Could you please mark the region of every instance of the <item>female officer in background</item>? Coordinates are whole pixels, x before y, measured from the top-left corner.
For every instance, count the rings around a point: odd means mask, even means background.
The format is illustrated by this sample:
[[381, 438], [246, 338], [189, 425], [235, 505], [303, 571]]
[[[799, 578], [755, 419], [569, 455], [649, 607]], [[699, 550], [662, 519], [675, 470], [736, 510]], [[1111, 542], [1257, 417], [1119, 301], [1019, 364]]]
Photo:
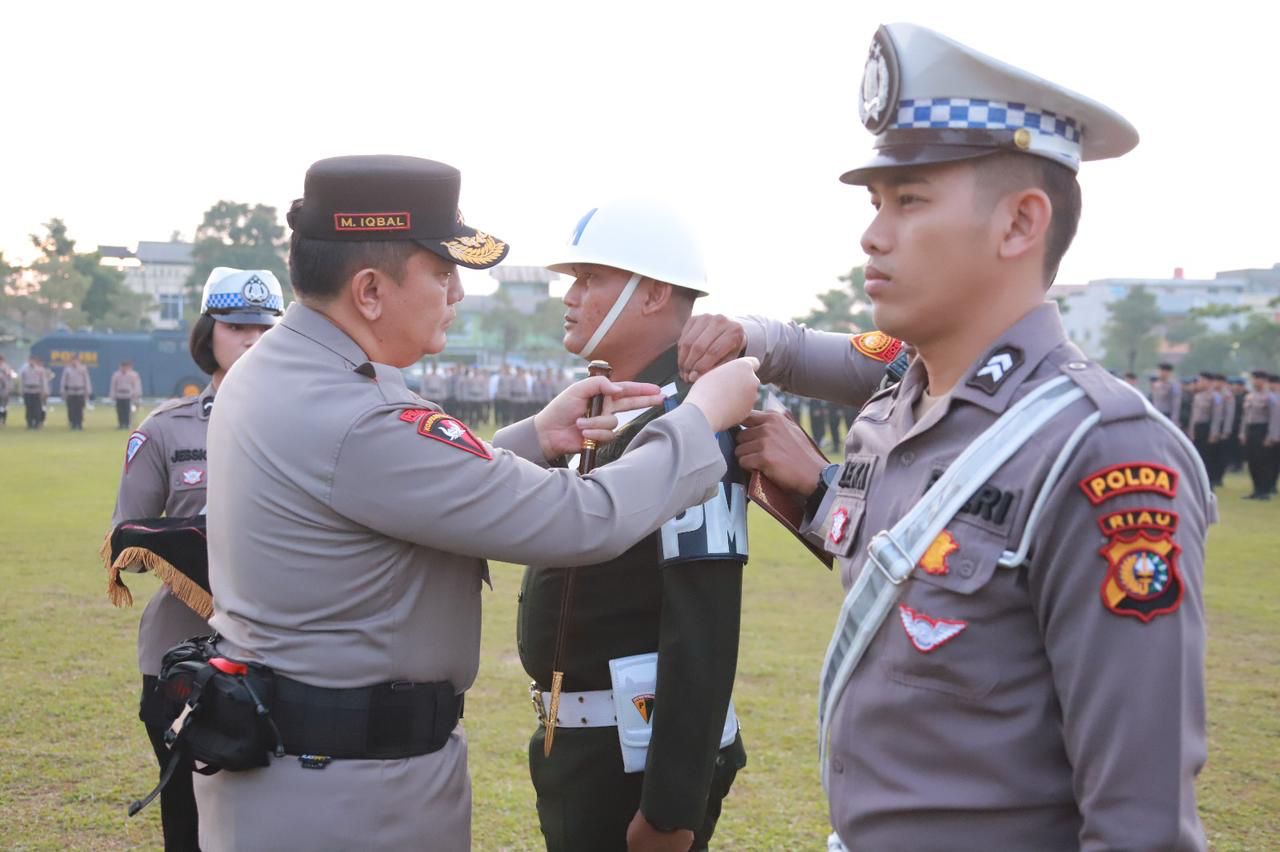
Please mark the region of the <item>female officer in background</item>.
[[[169, 400], [159, 405], [129, 437], [111, 527], [131, 519], [192, 516], [204, 512], [206, 497], [206, 435], [216, 391], [231, 366], [272, 326], [284, 308], [280, 283], [269, 270], [239, 270], [222, 267], [213, 269], [203, 289], [200, 316], [191, 330], [189, 349], [196, 364], [212, 377], [210, 383], [199, 395]], [[170, 756], [163, 743], [164, 726], [151, 699], [165, 651], [190, 637], [211, 632], [206, 621], [161, 585], [146, 607], [140, 620], [138, 654], [143, 686], [140, 714], [162, 769]], [[180, 768], [160, 796], [166, 850], [197, 850], [197, 814], [189, 764]]]

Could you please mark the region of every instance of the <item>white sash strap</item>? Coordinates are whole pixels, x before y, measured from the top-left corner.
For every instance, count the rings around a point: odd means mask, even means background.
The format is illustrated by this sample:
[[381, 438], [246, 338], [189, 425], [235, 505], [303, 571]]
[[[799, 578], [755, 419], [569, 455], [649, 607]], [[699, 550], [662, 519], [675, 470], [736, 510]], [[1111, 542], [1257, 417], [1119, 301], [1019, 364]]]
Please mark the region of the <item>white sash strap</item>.
[[931, 543], [979, 488], [1046, 423], [1086, 394], [1065, 376], [1044, 383], [1010, 408], [966, 448], [924, 496], [888, 531], [882, 531], [873, 536], [867, 548], [867, 562], [845, 599], [824, 662], [819, 692], [820, 757], [824, 789], [828, 780], [826, 752], [829, 739], [829, 724], [836, 702], [859, 660], [898, 600], [901, 584], [907, 580]]

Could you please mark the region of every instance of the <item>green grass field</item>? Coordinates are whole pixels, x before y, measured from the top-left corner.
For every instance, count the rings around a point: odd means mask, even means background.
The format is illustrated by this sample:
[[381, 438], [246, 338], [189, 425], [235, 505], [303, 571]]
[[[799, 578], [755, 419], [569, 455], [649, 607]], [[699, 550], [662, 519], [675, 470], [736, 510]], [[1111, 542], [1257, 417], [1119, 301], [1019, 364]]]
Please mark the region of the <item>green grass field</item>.
[[[132, 575], [128, 580], [139, 602], [133, 609], [115, 609], [107, 602], [105, 576], [96, 555], [111, 512], [126, 433], [114, 430], [114, 411], [102, 406], [90, 413], [87, 432], [68, 432], [63, 408], [53, 408], [45, 431], [24, 431], [20, 406], [10, 406], [9, 426], [0, 433], [0, 680], [0, 847], [8, 849], [107, 849], [160, 847], [159, 808], [155, 804], [134, 820], [125, 817], [127, 803], [151, 788], [155, 762], [136, 714], [139, 681], [135, 663], [136, 620], [156, 580]], [[734, 786], [717, 837], [717, 848], [757, 850], [820, 849], [826, 834], [825, 806], [817, 774], [814, 712], [817, 672], [842, 593], [836, 579], [756, 512], [753, 516], [736, 700], [751, 761]], [[1236, 474], [1221, 495], [1223, 522], [1211, 532], [1207, 574], [1210, 761], [1199, 783], [1201, 811], [1215, 849], [1280, 849], [1280, 503], [1242, 502], [1244, 479]], [[474, 837], [477, 850], [541, 848], [526, 767], [526, 744], [535, 724], [513, 641], [519, 567], [494, 565], [495, 592], [486, 596], [481, 671], [466, 707], [474, 791]]]

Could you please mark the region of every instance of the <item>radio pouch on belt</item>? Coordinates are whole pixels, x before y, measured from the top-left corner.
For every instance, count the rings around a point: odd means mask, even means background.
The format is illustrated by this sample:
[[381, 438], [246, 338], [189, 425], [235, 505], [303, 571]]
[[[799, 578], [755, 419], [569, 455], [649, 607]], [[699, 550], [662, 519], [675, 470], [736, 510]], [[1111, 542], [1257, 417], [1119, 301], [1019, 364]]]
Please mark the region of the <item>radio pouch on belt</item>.
[[161, 792], [185, 757], [197, 762], [194, 771], [209, 775], [221, 770], [238, 771], [267, 766], [271, 751], [278, 757], [284, 757], [283, 742], [268, 709], [274, 696], [274, 676], [269, 668], [219, 657], [214, 646], [219, 636], [193, 638], [170, 649], [164, 657], [152, 707], [168, 727], [164, 737], [171, 754], [157, 786], [145, 797], [129, 807], [129, 816], [137, 814]]

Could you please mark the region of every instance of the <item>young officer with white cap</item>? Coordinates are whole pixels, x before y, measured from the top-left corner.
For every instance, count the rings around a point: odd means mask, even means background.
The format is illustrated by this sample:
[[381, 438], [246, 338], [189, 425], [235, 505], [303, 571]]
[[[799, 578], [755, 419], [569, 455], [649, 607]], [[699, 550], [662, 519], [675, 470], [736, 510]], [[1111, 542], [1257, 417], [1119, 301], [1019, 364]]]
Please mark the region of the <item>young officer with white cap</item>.
[[[1075, 231], [1081, 201], [1075, 174], [1081, 161], [1121, 156], [1137, 144], [1137, 132], [1115, 111], [916, 25], [881, 27], [871, 47], [859, 100], [863, 122], [876, 137], [874, 158], [841, 178], [868, 189], [876, 215], [863, 235], [869, 296], [878, 326], [914, 346], [918, 354], [901, 384], [869, 400], [852, 427], [836, 482], [823, 493], [814, 456], [746, 456], [742, 461], [817, 502], [810, 527], [838, 560], [847, 595], [819, 682], [822, 771], [838, 840], [851, 849], [1202, 849], [1206, 842], [1196, 809], [1194, 782], [1206, 756], [1202, 579], [1206, 528], [1217, 512], [1204, 469], [1186, 438], [1136, 392], [1090, 361], [1066, 339], [1055, 305], [1043, 296]], [[841, 379], [843, 363], [813, 356], [836, 337], [767, 321], [729, 325], [706, 319], [690, 344], [685, 368], [696, 372], [741, 348], [762, 358], [761, 377], [817, 396]], [[748, 428], [739, 447], [759, 442]]]
[[[216, 393], [231, 366], [272, 326], [284, 309], [282, 288], [271, 271], [216, 268], [210, 273], [203, 291], [199, 317], [192, 327], [188, 344], [195, 363], [212, 378], [210, 384], [198, 395], [163, 401], [129, 437], [111, 526], [141, 518], [194, 516], [204, 511], [207, 485], [207, 430]], [[191, 637], [210, 633], [208, 622], [161, 585], [143, 612], [139, 626], [138, 657], [143, 683], [140, 713], [162, 770], [170, 757], [162, 739], [166, 725], [155, 687], [164, 653], [171, 647]], [[166, 850], [197, 849], [197, 817], [189, 763], [180, 768], [161, 795], [162, 821]]]

